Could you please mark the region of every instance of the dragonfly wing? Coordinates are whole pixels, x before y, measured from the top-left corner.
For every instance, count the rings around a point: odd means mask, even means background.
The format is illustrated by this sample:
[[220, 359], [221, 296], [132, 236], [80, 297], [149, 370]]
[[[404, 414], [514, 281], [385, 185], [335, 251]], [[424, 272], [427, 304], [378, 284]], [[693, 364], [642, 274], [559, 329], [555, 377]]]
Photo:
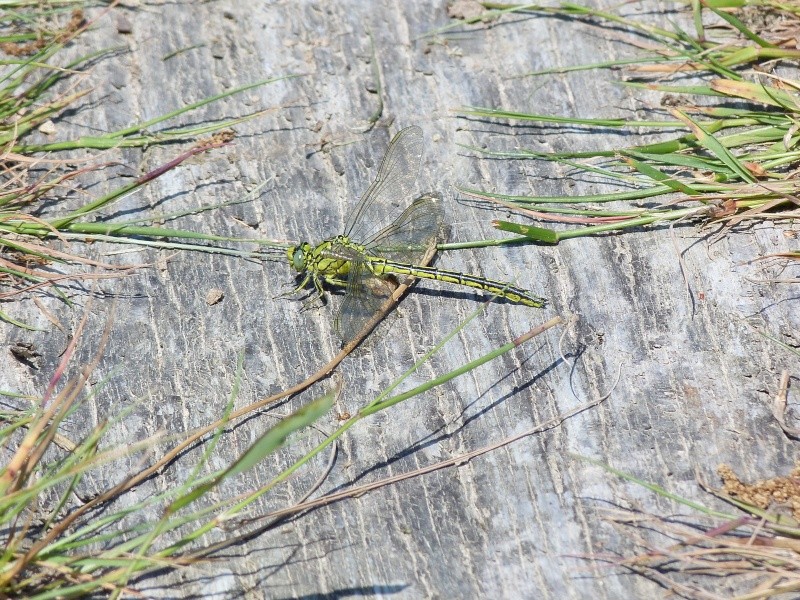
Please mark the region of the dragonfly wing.
[[386, 222], [386, 215], [397, 214], [393, 209], [400, 201], [404, 205], [413, 192], [421, 160], [423, 145], [423, 131], [415, 125], [402, 130], [394, 136], [381, 163], [376, 178], [363, 195], [348, 217], [344, 234], [354, 241], [359, 242], [373, 237]]
[[368, 322], [380, 309], [383, 304], [393, 292], [393, 288], [389, 281], [375, 277], [360, 257], [352, 257], [345, 296], [340, 307], [334, 323], [335, 328], [345, 344], [357, 336]]
[[418, 264], [443, 234], [444, 214], [441, 195], [437, 193], [428, 193], [419, 197], [390, 225], [376, 234], [373, 239], [369, 240], [365, 244], [370, 253], [374, 253], [393, 261], [414, 264]]

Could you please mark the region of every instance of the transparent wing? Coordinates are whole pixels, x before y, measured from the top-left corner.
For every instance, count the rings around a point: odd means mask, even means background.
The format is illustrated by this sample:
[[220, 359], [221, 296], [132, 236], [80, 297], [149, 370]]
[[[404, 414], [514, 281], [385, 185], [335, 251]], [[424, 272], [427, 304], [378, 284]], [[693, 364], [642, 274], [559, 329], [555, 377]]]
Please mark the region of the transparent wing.
[[359, 243], [374, 236], [381, 229], [391, 214], [396, 214], [393, 207], [401, 201], [404, 206], [412, 193], [419, 169], [422, 154], [423, 138], [422, 130], [415, 125], [402, 130], [394, 136], [382, 161], [376, 178], [363, 195], [348, 217], [344, 234]]
[[390, 282], [374, 276], [364, 264], [359, 255], [355, 251], [351, 262], [345, 296], [337, 314], [334, 325], [344, 344], [353, 339], [379, 310], [383, 304], [393, 292], [393, 288]]
[[436, 193], [428, 193], [419, 197], [392, 223], [387, 227], [374, 235], [372, 239], [366, 240], [365, 244], [370, 254], [376, 254], [393, 261], [414, 264], [418, 264], [431, 248], [441, 237], [443, 230], [444, 217], [441, 194]]

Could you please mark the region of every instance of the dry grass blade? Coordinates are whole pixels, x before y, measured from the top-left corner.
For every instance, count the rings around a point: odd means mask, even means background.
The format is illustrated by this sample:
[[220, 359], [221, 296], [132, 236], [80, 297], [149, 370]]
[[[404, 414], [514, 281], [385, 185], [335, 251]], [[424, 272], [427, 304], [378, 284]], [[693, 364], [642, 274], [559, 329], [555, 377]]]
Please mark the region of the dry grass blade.
[[700, 481], [704, 489], [749, 513], [742, 516], [726, 516], [718, 511], [670, 493], [656, 485], [647, 483], [602, 464], [590, 461], [627, 480], [645, 486], [657, 494], [694, 509], [694, 515], [663, 516], [634, 510], [621, 509], [605, 512], [605, 519], [617, 528], [623, 538], [629, 542], [622, 555], [615, 553], [586, 555], [581, 558], [608, 563], [612, 566], [627, 569], [652, 580], [686, 598], [699, 599], [718, 598], [724, 588], [724, 598], [756, 600], [800, 590], [800, 503], [799, 466], [787, 477], [777, 477], [746, 485], [724, 464], [718, 469], [724, 484], [722, 490], [712, 490]]
[[[760, 599], [800, 590], [800, 557], [797, 540], [782, 538], [763, 529], [763, 522], [748, 518], [735, 520], [711, 530], [706, 530], [701, 526], [690, 526], [675, 519], [629, 511], [620, 511], [605, 518], [619, 528], [621, 534], [641, 548], [641, 552], [614, 559], [597, 555], [584, 557], [627, 569], [649, 578], [687, 598], [705, 599], [712, 598]], [[724, 596], [719, 595], [721, 579], [725, 581], [726, 592]]]

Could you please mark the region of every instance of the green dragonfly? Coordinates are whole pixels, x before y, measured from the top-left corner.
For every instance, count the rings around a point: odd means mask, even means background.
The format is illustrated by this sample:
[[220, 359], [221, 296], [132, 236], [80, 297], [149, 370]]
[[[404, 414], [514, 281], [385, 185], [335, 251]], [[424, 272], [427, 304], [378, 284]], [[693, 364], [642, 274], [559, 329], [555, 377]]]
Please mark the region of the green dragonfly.
[[396, 214], [399, 205], [411, 197], [421, 160], [423, 145], [422, 129], [414, 125], [400, 131], [391, 141], [375, 179], [349, 215], [343, 234], [326, 240], [314, 246], [307, 242], [288, 248], [287, 257], [292, 266], [303, 278], [295, 291], [299, 291], [311, 283], [320, 297], [324, 296], [323, 283], [345, 287], [346, 292], [335, 322], [335, 328], [345, 343], [354, 338], [377, 312], [394, 290], [392, 278], [396, 276], [435, 280], [476, 288], [515, 303], [542, 308], [546, 301], [526, 290], [513, 285], [476, 276], [418, 265], [426, 255], [432, 254], [436, 244], [443, 236], [444, 218], [441, 194], [428, 192], [416, 198], [396, 219], [385, 225], [392, 214]]

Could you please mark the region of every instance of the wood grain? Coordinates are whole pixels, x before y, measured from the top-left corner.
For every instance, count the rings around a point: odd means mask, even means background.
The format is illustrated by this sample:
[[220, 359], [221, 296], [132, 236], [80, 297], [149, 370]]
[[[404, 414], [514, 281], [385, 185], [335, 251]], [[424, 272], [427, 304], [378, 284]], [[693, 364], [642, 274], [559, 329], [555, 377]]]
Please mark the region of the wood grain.
[[[724, 235], [683, 224], [542, 247], [530, 246], [444, 253], [437, 265], [519, 284], [550, 300], [546, 311], [495, 302], [404, 384], [404, 390], [476, 358], [556, 315], [576, 318], [567, 329], [554, 330], [483, 368], [363, 422], [344, 438], [337, 464], [317, 495], [410, 471], [512, 436], [613, 391], [606, 402], [552, 429], [470, 461], [308, 512], [224, 553], [223, 559], [137, 583], [145, 595], [224, 597], [485, 597], [630, 598], [656, 595], [661, 588], [615, 567], [578, 558], [591, 553], [613, 556], [630, 548], [632, 532], [612, 527], [603, 517], [606, 510], [627, 506], [669, 515], [684, 510], [575, 457], [588, 456], [693, 500], [712, 502], [695, 483], [696, 470], [716, 484], [716, 465], [728, 462], [744, 479], [789, 472], [793, 449], [769, 411], [782, 368], [796, 371], [796, 361], [758, 334], [758, 329], [797, 345], [797, 294], [784, 285], [753, 282], [764, 275], [746, 260], [790, 247], [780, 229], [765, 224]], [[444, 38], [419, 36], [448, 23], [445, 2], [255, 2], [131, 3], [106, 17], [70, 53], [123, 44], [131, 50], [94, 65], [89, 81], [96, 88], [85, 107], [56, 124], [64, 133], [109, 131], [267, 76], [303, 74], [206, 107], [183, 122], [213, 120], [271, 108], [265, 116], [238, 126], [234, 146], [193, 160], [118, 204], [109, 216], [121, 220], [243, 198], [257, 184], [269, 182], [257, 201], [181, 218], [168, 226], [224, 235], [317, 241], [340, 231], [347, 210], [369, 184], [392, 133], [409, 124], [422, 126], [427, 142], [417, 191], [438, 190], [446, 197], [451, 242], [497, 236], [488, 223], [497, 216], [458, 196], [453, 185], [469, 185], [493, 191], [546, 195], [588, 193], [607, 189], [565, 167], [535, 162], [480, 160], [456, 144], [552, 150], [622, 146], [641, 138], [530, 126], [509, 127], [456, 117], [453, 110], [469, 104], [574, 116], [629, 116], [656, 99], [614, 85], [616, 73], [596, 72], [531, 79], [510, 77], [536, 69], [609, 60], [629, 52], [596, 27], [557, 19], [520, 16]], [[98, 337], [115, 299], [115, 332], [95, 378], [114, 375], [72, 425], [74, 438], [90, 424], [138, 403], [114, 435], [121, 444], [163, 429], [171, 434], [205, 425], [220, 416], [233, 384], [237, 353], [244, 352], [245, 374], [237, 408], [289, 387], [325, 364], [339, 349], [331, 324], [339, 296], [323, 307], [302, 311], [299, 303], [278, 297], [293, 280], [288, 264], [195, 253], [151, 251], [118, 254], [115, 244], [71, 248], [123, 264], [155, 263], [135, 276], [103, 283], [91, 316]], [[394, 313], [338, 368], [345, 382], [337, 411], [354, 413], [476, 308], [483, 298], [472, 291], [437, 286], [419, 282]], [[46, 329], [32, 333], [2, 325], [3, 343], [34, 342], [44, 356], [38, 371], [9, 359], [0, 370], [0, 388], [33, 393], [43, 389], [67, 339], [29, 302], [14, 307], [14, 314]], [[322, 392], [318, 387], [225, 433], [215, 469], [231, 461], [275, 420]], [[217, 500], [259, 486], [319, 438], [310, 433], [264, 467], [256, 478], [240, 479], [219, 491]], [[301, 497], [325, 466], [322, 459], [256, 508], [253, 515], [285, 507]], [[143, 173], [178, 154], [177, 145], [117, 152], [128, 172]], [[199, 447], [135, 490], [142, 498], [182, 481], [203, 449]], [[69, 330], [79, 320], [89, 286], [73, 290], [74, 309], [52, 300], [47, 305]], [[84, 482], [89, 494], [119, 480], [118, 464]], [[119, 33], [114, 19], [125, 16], [132, 33]], [[379, 87], [384, 110], [372, 129], [368, 121], [379, 106]], [[91, 335], [80, 350], [84, 361], [93, 352]], [[205, 302], [212, 289], [224, 293], [217, 303]], [[115, 185], [105, 180], [91, 194]], [[220, 530], [209, 541], [235, 534]]]

